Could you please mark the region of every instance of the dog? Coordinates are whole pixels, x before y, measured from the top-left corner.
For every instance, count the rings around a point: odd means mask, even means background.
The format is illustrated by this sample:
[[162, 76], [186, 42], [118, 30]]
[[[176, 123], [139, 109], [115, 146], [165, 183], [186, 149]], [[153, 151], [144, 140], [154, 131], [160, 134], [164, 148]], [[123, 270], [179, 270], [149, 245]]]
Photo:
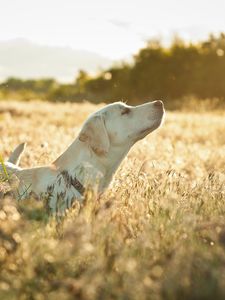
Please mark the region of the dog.
[[48, 198], [48, 206], [51, 213], [55, 213], [64, 211], [71, 206], [74, 200], [82, 201], [85, 191], [89, 188], [96, 189], [97, 194], [101, 194], [109, 185], [114, 175], [120, 164], [131, 148], [136, 142], [142, 139], [161, 125], [165, 113], [162, 101], [158, 100], [135, 106], [129, 106], [122, 102], [116, 102], [108, 105], [90, 115], [83, 125], [78, 136], [73, 142], [54, 162], [47, 166], [23, 169], [18, 166], [21, 155], [25, 148], [25, 144], [19, 145], [12, 153], [8, 161], [0, 165], [0, 175], [7, 176], [15, 175], [19, 181], [18, 191], [20, 199], [27, 198], [32, 194], [41, 199]]

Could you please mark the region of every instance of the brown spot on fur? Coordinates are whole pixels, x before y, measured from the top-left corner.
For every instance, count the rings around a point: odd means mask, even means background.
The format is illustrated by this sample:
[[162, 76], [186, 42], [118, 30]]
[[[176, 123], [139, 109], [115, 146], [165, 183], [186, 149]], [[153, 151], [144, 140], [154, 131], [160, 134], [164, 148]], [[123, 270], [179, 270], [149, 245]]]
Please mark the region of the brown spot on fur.
[[66, 170], [65, 170], [61, 172], [59, 176], [61, 175], [63, 177], [66, 187], [69, 188], [72, 186], [82, 195], [84, 194], [85, 190], [85, 188], [84, 187], [76, 177], [73, 178]]
[[126, 108], [125, 107], [121, 113], [121, 115], [129, 114], [131, 111], [131, 109], [127, 107]]

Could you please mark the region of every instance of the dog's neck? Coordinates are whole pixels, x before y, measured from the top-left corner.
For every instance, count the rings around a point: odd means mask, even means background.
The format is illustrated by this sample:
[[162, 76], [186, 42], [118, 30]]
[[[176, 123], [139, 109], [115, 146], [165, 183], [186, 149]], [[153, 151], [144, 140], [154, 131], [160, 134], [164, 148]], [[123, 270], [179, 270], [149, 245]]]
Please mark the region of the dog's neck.
[[109, 151], [106, 155], [99, 158], [100, 163], [105, 166], [105, 173], [102, 183], [101, 181], [101, 186], [103, 190], [106, 189], [112, 180], [113, 175], [114, 175], [122, 161], [129, 151], [131, 147], [132, 146], [127, 144], [122, 147], [121, 146], [111, 145]]
[[[83, 169], [92, 167], [96, 174], [98, 171], [101, 175], [99, 181], [99, 192], [104, 191], [108, 186], [114, 174], [119, 166], [121, 162], [128, 152], [131, 146], [132, 145], [124, 145], [124, 147], [120, 147], [111, 145], [108, 153], [101, 155], [97, 155], [92, 149], [82, 142], [77, 138], [66, 150], [65, 152], [61, 154], [57, 160], [53, 163], [59, 171], [67, 170], [73, 177], [74, 175], [74, 170], [82, 168], [82, 174], [90, 173], [90, 170], [87, 172]], [[78, 174], [78, 178], [83, 185], [85, 182], [85, 178], [81, 175], [80, 177]]]

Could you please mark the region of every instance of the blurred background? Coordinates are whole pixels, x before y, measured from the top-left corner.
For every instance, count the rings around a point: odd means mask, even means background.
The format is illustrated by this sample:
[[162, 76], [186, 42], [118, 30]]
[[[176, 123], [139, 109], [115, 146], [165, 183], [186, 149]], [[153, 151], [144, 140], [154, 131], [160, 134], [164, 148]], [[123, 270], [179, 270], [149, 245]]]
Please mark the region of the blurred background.
[[136, 0], [116, 0], [112, 1], [98, 0], [57, 0], [41, 0], [37, 2], [26, 0], [0, 0], [0, 99], [28, 100], [39, 99], [51, 101], [66, 101], [79, 102], [86, 100], [96, 103], [122, 100], [132, 104], [154, 99], [163, 99], [169, 108], [177, 108], [190, 102], [203, 101], [212, 101], [217, 106], [224, 105], [225, 93], [225, 4], [224, 0], [213, 0], [186, 1], [172, 0], [168, 1]]

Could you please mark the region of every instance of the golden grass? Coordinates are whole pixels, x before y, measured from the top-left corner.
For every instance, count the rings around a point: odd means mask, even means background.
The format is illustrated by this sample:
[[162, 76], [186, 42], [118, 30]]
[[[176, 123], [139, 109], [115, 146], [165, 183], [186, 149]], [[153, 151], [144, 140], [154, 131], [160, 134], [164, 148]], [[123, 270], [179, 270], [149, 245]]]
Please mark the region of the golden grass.
[[[76, 203], [66, 217], [59, 221], [49, 220], [39, 203], [35, 203], [31, 200], [18, 204], [10, 197], [0, 200], [0, 299], [146, 299], [225, 299], [225, 133], [225, 111], [198, 113], [197, 108], [195, 112], [167, 112], [165, 124], [157, 131], [135, 145], [119, 169], [112, 186], [98, 202], [90, 192], [82, 208]], [[99, 107], [88, 103], [80, 104], [51, 104], [38, 102], [0, 102], [0, 153], [5, 159], [18, 143], [28, 141], [28, 147], [21, 163], [22, 166], [41, 165], [53, 160], [72, 142], [86, 116]]]

